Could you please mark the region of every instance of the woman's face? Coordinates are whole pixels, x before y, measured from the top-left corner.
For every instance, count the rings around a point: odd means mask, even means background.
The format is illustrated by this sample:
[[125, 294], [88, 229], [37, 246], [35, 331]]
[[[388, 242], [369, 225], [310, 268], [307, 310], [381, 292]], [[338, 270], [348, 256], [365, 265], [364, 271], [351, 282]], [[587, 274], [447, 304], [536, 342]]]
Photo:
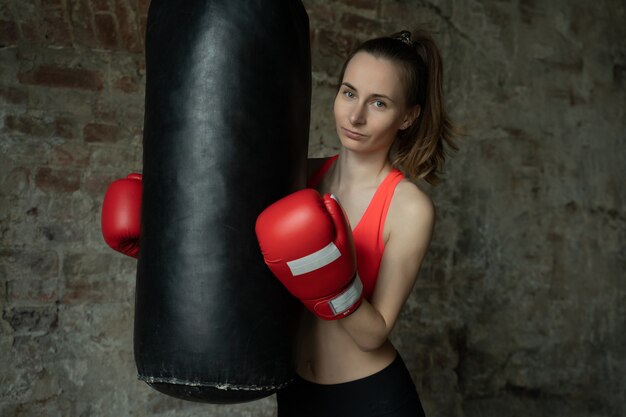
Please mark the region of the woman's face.
[[343, 79], [334, 103], [334, 113], [337, 133], [343, 146], [351, 150], [363, 152], [383, 151], [387, 153], [397, 134], [398, 130], [407, 128], [412, 122], [412, 112], [407, 107], [405, 102], [404, 85], [402, 81], [400, 71], [391, 60], [383, 58], [377, 58], [367, 52], [358, 52], [349, 62], [346, 68]]

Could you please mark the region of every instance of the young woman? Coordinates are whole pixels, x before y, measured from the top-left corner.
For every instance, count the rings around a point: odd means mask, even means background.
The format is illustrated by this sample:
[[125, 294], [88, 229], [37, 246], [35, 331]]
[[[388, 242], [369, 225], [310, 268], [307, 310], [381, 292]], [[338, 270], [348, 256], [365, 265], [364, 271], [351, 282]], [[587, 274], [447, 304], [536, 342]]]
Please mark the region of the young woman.
[[410, 180], [421, 179], [434, 184], [444, 162], [444, 144], [452, 147], [453, 127], [444, 109], [442, 93], [442, 65], [439, 50], [427, 32], [404, 32], [363, 42], [345, 61], [334, 105], [335, 126], [341, 143], [340, 153], [334, 157], [310, 161], [310, 186], [321, 194], [331, 193], [340, 203], [351, 227], [356, 256], [357, 276], [342, 294], [358, 294], [358, 299], [351, 299], [345, 313], [330, 320], [303, 301], [315, 315], [305, 311], [297, 340], [297, 381], [277, 394], [279, 417], [424, 416], [415, 386], [404, 363], [388, 338], [412, 289], [431, 238], [434, 220], [434, 208], [430, 198]]

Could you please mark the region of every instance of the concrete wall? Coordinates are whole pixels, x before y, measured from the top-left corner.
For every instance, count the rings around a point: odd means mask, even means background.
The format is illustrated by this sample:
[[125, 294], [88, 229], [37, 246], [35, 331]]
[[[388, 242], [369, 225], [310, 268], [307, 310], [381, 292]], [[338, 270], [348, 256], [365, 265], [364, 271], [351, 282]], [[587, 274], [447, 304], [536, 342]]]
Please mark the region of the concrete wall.
[[[626, 309], [625, 204], [626, 7], [622, 1], [372, 0], [305, 0], [311, 23], [314, 88], [310, 156], [330, 155], [338, 148], [331, 118], [333, 87], [343, 57], [360, 39], [419, 26], [432, 31], [444, 54], [447, 100], [453, 117], [467, 129], [460, 151], [450, 158], [445, 183], [435, 188], [426, 187], [437, 205], [437, 224], [431, 250], [393, 336], [412, 373], [429, 416], [626, 416]], [[165, 397], [137, 380], [131, 351], [135, 261], [111, 251], [102, 241], [99, 226], [100, 207], [107, 184], [131, 171], [140, 171], [145, 64], [142, 51], [148, 0], [4, 0], [0, 1], [0, 389], [0, 416], [272, 416], [275, 412], [274, 398], [233, 406], [196, 404]]]

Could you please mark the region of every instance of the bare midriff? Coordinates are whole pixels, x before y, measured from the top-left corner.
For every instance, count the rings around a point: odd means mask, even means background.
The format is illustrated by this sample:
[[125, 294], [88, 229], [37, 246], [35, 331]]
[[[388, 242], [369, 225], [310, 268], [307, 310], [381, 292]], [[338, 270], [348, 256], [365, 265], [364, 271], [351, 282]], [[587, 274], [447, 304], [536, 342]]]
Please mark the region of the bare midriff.
[[305, 380], [320, 384], [337, 384], [357, 380], [371, 375], [387, 367], [395, 359], [396, 351], [389, 339], [378, 349], [370, 351], [362, 351], [338, 321], [328, 321], [319, 319], [307, 311], [303, 311], [296, 345], [296, 372]]

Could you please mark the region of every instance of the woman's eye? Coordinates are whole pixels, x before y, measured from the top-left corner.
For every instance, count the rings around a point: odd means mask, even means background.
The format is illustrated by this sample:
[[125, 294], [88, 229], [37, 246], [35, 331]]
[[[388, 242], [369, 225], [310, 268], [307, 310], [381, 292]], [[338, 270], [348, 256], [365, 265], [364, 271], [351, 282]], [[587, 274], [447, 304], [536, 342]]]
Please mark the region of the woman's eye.
[[384, 108], [386, 105], [383, 101], [379, 100], [377, 100], [373, 102], [374, 106], [378, 108]]
[[344, 90], [344, 96], [346, 96], [348, 98], [352, 98], [354, 97], [354, 93], [350, 91], [346, 90], [345, 92]]

